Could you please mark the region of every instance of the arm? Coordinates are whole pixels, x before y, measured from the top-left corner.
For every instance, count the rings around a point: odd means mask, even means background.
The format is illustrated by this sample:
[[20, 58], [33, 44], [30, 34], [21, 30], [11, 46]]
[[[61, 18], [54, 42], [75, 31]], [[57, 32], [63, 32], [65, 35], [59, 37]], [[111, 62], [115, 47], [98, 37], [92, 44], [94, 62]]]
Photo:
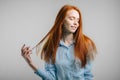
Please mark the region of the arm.
[[92, 67], [92, 61], [87, 61], [87, 63], [85, 67], [84, 72], [85, 80], [93, 80], [93, 75], [91, 71]]
[[55, 71], [55, 65], [46, 63], [45, 66], [45, 71], [42, 70], [36, 67], [32, 61], [31, 57], [30, 56], [31, 52], [32, 54], [32, 49], [31, 51], [30, 47], [25, 47], [25, 44], [24, 44], [21, 49], [21, 54], [22, 56], [28, 64], [34, 71], [38, 76], [42, 77], [43, 80], [56, 80]]
[[35, 71], [35, 75], [36, 74], [42, 78], [44, 80], [57, 80], [56, 77], [56, 69], [54, 64], [46, 63], [45, 64], [45, 70], [43, 70], [39, 69]]
[[30, 54], [32, 54], [32, 49], [29, 48], [31, 47], [25, 47], [25, 44], [24, 44], [21, 49], [21, 54], [22, 56], [31, 68], [35, 71], [38, 69], [34, 64], [32, 61], [31, 56], [30, 58]]

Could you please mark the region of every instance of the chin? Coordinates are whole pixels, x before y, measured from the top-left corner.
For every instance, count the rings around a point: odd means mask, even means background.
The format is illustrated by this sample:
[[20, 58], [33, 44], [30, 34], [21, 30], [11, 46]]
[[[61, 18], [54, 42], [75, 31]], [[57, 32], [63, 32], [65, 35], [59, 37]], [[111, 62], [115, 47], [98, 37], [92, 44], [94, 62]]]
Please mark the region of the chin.
[[75, 33], [77, 31], [72, 29], [67, 31], [70, 33]]
[[77, 31], [71, 31], [71, 33], [75, 33]]

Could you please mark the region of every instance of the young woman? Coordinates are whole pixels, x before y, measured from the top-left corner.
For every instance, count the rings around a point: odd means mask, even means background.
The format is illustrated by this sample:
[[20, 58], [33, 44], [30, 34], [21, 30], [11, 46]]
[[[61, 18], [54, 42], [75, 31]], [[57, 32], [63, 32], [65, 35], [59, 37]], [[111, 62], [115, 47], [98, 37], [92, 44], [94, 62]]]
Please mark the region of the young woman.
[[[31, 48], [24, 45], [23, 45], [21, 49], [21, 53], [23, 57], [29, 65], [34, 71], [34, 72], [44, 80], [93, 80], [93, 75], [91, 71], [92, 67], [92, 63], [94, 59], [94, 56], [96, 52], [96, 48], [94, 42], [82, 32], [82, 17], [81, 13], [78, 8], [72, 5], [64, 5], [60, 10], [57, 16], [54, 24], [52, 28], [47, 34], [35, 47], [38, 51], [39, 47], [39, 45], [43, 43], [44, 41], [44, 44], [41, 51], [41, 58], [44, 59], [45, 63], [45, 70], [40, 69], [35, 66], [31, 59], [30, 54], [32, 53], [32, 49], [29, 49]], [[39, 51], [36, 52], [39, 53]]]

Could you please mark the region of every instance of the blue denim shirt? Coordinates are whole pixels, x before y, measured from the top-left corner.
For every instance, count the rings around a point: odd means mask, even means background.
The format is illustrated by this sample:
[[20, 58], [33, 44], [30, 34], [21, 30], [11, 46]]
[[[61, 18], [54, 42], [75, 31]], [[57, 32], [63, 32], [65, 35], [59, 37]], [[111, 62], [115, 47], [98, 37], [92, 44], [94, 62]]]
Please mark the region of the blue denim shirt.
[[81, 61], [78, 59], [74, 57], [74, 41], [71, 45], [67, 46], [66, 47], [65, 43], [61, 40], [59, 44], [59, 48], [58, 46], [56, 57], [56, 61], [55, 64], [45, 63], [45, 70], [37, 69], [39, 70], [35, 71], [35, 75], [36, 74], [42, 78], [44, 80], [93, 80], [93, 74], [91, 72], [92, 65], [92, 61], [87, 60], [87, 63], [85, 67], [83, 69], [81, 66]]

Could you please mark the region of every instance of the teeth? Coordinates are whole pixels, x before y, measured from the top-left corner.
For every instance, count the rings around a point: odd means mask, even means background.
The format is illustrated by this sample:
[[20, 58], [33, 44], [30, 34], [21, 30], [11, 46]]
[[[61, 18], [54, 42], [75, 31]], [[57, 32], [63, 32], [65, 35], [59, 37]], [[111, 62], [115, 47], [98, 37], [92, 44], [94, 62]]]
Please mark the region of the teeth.
[[73, 26], [71, 26], [75, 28], [77, 27]]
[[76, 27], [74, 26], [70, 26], [74, 29], [76, 29]]

